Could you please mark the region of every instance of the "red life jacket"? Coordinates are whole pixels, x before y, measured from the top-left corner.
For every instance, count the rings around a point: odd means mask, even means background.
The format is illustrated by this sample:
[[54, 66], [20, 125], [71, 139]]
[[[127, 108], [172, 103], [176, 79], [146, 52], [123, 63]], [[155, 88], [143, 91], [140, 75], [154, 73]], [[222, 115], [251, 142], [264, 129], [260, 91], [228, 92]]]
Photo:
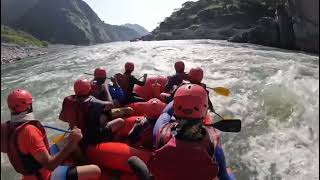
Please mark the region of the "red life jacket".
[[96, 98], [100, 100], [106, 101], [107, 99], [107, 95], [106, 90], [104, 86], [105, 86], [104, 84], [100, 85], [98, 85], [96, 81], [91, 81], [91, 89], [90, 94]]
[[116, 79], [119, 85], [122, 89], [124, 91], [125, 95], [132, 93], [130, 92], [129, 92], [130, 76], [125, 74], [118, 73], [113, 76], [116, 78]]
[[86, 121], [89, 110], [89, 106], [91, 99], [90, 100], [82, 101], [78, 100], [75, 95], [72, 95], [65, 98], [63, 104], [63, 119], [61, 120], [67, 120], [71, 129], [75, 126], [76, 126], [80, 129], [81, 129], [83, 136], [85, 136], [87, 132], [87, 128]]
[[211, 180], [217, 177], [218, 171], [218, 165], [213, 157], [214, 152], [215, 144], [214, 140], [218, 141], [214, 135], [213, 136], [210, 128], [204, 127], [206, 130], [206, 135], [199, 141], [187, 141], [178, 139], [171, 135], [172, 131], [172, 128], [176, 126], [176, 123], [167, 123], [160, 131], [160, 142], [161, 138], [165, 143], [161, 148], [155, 151], [154, 155], [151, 159], [148, 164], [153, 175], [159, 180], [173, 180], [177, 179], [200, 180]]
[[74, 95], [65, 98], [63, 104], [62, 112], [60, 114], [60, 119], [68, 122], [71, 129], [75, 126], [81, 129], [83, 135], [83, 139], [81, 141], [80, 145], [96, 144], [105, 139], [107, 134], [103, 131], [103, 127], [100, 126], [100, 114], [104, 113], [105, 105], [109, 102], [99, 100], [91, 96], [83, 100], [78, 98]]
[[[40, 122], [36, 120], [31, 120], [33, 121], [21, 122], [14, 122], [8, 121], [4, 123], [1, 124], [1, 152], [7, 153], [9, 159], [12, 165], [17, 172], [23, 175], [28, 176], [33, 175], [37, 177], [39, 179], [43, 179], [39, 171], [42, 167], [42, 165], [30, 154], [25, 154], [20, 151], [18, 145], [18, 140], [17, 138], [20, 131], [27, 125], [32, 125], [36, 127], [41, 131], [43, 135], [47, 135], [43, 127], [40, 123]], [[49, 145], [46, 137], [45, 140], [45, 144], [48, 151], [49, 153]]]

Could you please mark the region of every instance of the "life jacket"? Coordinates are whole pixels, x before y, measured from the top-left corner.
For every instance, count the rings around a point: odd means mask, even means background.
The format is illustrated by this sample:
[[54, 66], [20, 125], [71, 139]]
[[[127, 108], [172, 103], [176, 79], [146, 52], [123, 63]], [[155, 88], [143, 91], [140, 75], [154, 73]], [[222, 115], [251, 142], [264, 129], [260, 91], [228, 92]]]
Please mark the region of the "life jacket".
[[188, 141], [179, 139], [172, 135], [172, 130], [178, 123], [167, 123], [161, 128], [158, 140], [165, 144], [164, 146], [154, 152], [154, 154], [148, 164], [152, 173], [156, 178], [156, 179], [163, 180], [186, 179], [191, 180], [211, 180], [216, 178], [218, 173], [218, 165], [215, 160], [214, 156], [215, 141], [218, 141], [217, 136], [213, 134], [212, 128], [206, 127], [203, 128], [206, 130], [206, 135], [199, 141]]
[[121, 87], [125, 94], [126, 95], [130, 94], [132, 92], [129, 92], [130, 76], [125, 74], [118, 73], [113, 76], [116, 78], [116, 79], [120, 87]]
[[85, 101], [79, 101], [75, 95], [72, 95], [65, 98], [63, 104], [63, 111], [64, 119], [68, 121], [70, 129], [71, 129], [75, 126], [76, 126], [80, 129], [81, 129], [83, 136], [85, 136], [87, 132], [87, 129], [86, 120], [89, 110], [90, 99]]
[[165, 90], [166, 92], [171, 91], [174, 85], [179, 86], [183, 83], [183, 80], [188, 80], [188, 75], [185, 73], [177, 73], [177, 74], [170, 76], [168, 76], [168, 80], [166, 85], [165, 86]]
[[112, 98], [112, 99], [117, 100], [120, 102], [124, 101], [125, 100], [125, 96], [123, 91], [121, 87], [110, 86], [108, 87], [109, 89], [110, 94]]
[[91, 96], [84, 100], [80, 100], [74, 95], [65, 98], [63, 104], [63, 120], [67, 120], [71, 129], [75, 126], [81, 129], [83, 135], [83, 139], [81, 141], [81, 145], [95, 144], [99, 142], [104, 140], [101, 139], [104, 138], [103, 134], [100, 130], [100, 116], [104, 111], [106, 101], [102, 101], [95, 98]]
[[90, 94], [96, 98], [100, 100], [106, 101], [107, 99], [107, 97], [106, 88], [104, 84], [100, 85], [97, 84], [97, 81], [93, 80], [95, 81], [91, 81], [91, 89]]
[[[7, 153], [9, 159], [12, 165], [17, 172], [25, 176], [29, 176], [33, 175], [37, 177], [38, 180], [44, 179], [43, 178], [39, 171], [42, 167], [42, 165], [30, 154], [25, 154], [21, 152], [18, 146], [18, 135], [21, 130], [27, 125], [32, 125], [36, 127], [40, 130], [42, 134], [46, 135], [46, 133], [43, 127], [40, 123], [40, 122], [36, 120], [31, 120], [33, 121], [19, 122], [14, 122], [8, 121], [4, 123], [1, 124], [1, 152]], [[49, 144], [46, 137], [44, 140], [46, 147], [49, 153]]]

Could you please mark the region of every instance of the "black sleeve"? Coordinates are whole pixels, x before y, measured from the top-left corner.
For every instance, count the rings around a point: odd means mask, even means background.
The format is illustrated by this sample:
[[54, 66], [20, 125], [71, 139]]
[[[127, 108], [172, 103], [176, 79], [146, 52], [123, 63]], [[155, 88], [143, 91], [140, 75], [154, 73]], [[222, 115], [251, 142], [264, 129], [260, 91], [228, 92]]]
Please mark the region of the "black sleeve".
[[65, 103], [66, 105], [66, 98], [65, 98], [62, 105], [62, 108], [59, 115], [59, 119], [65, 122], [68, 122], [66, 115], [66, 108], [65, 110], [66, 106]]
[[174, 83], [173, 84], [174, 81], [172, 76], [168, 76], [168, 80], [165, 86], [165, 90], [166, 92], [170, 91], [173, 87]]
[[140, 81], [133, 76], [131, 76], [131, 82], [134, 84], [136, 84], [140, 86], [144, 86], [145, 85], [145, 81]]

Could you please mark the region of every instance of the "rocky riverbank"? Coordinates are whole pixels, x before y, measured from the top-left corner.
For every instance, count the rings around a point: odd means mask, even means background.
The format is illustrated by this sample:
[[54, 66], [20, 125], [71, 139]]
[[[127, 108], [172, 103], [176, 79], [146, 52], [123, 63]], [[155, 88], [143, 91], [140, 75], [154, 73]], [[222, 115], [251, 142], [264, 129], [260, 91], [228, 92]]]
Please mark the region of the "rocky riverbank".
[[142, 40], [165, 40], [188, 39], [205, 39], [228, 40], [232, 42], [260, 44], [263, 45], [277, 47], [285, 49], [301, 50], [319, 54], [319, 0], [262, 0], [258, 1], [226, 0], [200, 0], [195, 2], [190, 1], [183, 4], [181, 9], [176, 10], [170, 17], [168, 17], [149, 35], [142, 37]]
[[47, 47], [43, 47], [31, 46], [30, 45], [26, 46], [14, 44], [5, 43], [1, 43], [1, 64], [11, 63], [12, 62], [17, 61], [30, 57], [34, 57], [42, 55], [48, 53], [48, 49]]

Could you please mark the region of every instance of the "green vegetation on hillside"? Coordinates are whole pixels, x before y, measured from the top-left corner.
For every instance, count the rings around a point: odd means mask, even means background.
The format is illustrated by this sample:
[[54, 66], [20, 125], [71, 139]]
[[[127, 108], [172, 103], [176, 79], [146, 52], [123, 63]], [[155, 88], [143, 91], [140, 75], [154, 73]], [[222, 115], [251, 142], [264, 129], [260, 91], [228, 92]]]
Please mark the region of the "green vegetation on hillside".
[[48, 45], [49, 44], [45, 41], [42, 41], [32, 36], [32, 35], [22, 31], [16, 31], [13, 29], [9, 27], [1, 25], [1, 42], [14, 43], [14, 44], [25, 45], [32, 45], [40, 47], [47, 47]]

